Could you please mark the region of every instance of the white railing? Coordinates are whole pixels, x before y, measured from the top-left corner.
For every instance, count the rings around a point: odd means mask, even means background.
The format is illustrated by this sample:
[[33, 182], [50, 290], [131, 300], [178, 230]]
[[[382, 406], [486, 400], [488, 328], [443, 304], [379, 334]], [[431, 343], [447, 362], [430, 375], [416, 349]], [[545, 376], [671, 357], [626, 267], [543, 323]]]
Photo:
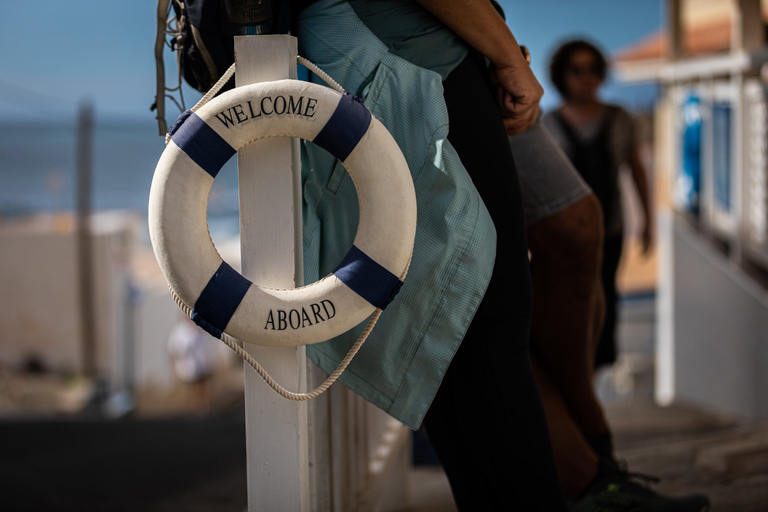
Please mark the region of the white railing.
[[[406, 427], [337, 382], [328, 392], [309, 402], [309, 428], [310, 510], [314, 512], [349, 512], [381, 511], [401, 509], [407, 504], [409, 492], [407, 478], [410, 465], [410, 432]], [[310, 388], [322, 382], [327, 374], [310, 363], [308, 384]]]
[[[723, 77], [703, 78], [697, 81], [675, 85], [670, 95], [677, 120], [674, 132], [674, 160], [673, 167], [678, 176], [682, 169], [683, 103], [691, 93], [699, 97], [702, 126], [700, 184], [699, 214], [695, 217], [702, 232], [726, 243], [739, 262], [745, 257], [768, 270], [768, 107], [766, 101], [767, 89], [757, 78]], [[685, 210], [678, 201], [676, 208], [681, 211]]]
[[745, 151], [744, 159], [745, 191], [744, 199], [745, 241], [751, 253], [768, 263], [768, 109], [766, 98], [768, 91], [764, 85], [757, 80], [750, 80], [745, 84], [744, 97], [745, 117], [744, 121]]

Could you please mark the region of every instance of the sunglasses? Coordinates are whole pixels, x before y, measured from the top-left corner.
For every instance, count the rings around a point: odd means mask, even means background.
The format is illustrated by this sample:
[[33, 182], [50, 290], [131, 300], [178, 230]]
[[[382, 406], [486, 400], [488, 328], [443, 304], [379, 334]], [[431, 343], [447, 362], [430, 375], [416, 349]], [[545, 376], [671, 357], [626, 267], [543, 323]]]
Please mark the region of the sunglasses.
[[579, 77], [591, 74], [595, 76], [599, 76], [601, 72], [600, 67], [596, 64], [589, 65], [584, 65], [580, 66], [574, 65], [568, 66], [567, 70], [569, 74]]

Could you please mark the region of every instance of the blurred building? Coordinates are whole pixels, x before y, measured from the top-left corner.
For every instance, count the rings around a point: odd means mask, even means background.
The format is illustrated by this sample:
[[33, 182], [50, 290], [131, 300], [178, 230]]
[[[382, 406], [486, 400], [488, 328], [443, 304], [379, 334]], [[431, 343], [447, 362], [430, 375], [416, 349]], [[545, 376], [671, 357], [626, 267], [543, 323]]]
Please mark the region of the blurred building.
[[[90, 262], [92, 306], [85, 314], [92, 324], [93, 345], [85, 344], [84, 307], [80, 294], [83, 283], [78, 271], [78, 249], [75, 216], [68, 212], [4, 219], [0, 224], [0, 285], [4, 295], [0, 309], [0, 365], [17, 371], [34, 366], [39, 373], [66, 375], [84, 375], [100, 382], [110, 397], [126, 392], [154, 397], [166, 395], [177, 383], [173, 373], [167, 347], [170, 332], [181, 318], [181, 313], [171, 297], [150, 248], [141, 243], [143, 219], [136, 212], [112, 210], [96, 213], [90, 217]], [[230, 354], [229, 348], [217, 342], [222, 358]]]
[[629, 83], [657, 82], [663, 89], [655, 114], [655, 148], [659, 254], [656, 399], [663, 403], [691, 403], [739, 416], [768, 418], [768, 288], [768, 111], [766, 105], [768, 66], [768, 40], [766, 36], [768, 1], [754, 0], [666, 0], [667, 29], [618, 52], [615, 65], [619, 80]]
[[[85, 356], [82, 342], [77, 258], [78, 252], [74, 216], [66, 214], [34, 216], [0, 224], [0, 278], [6, 297], [0, 315], [0, 360], [13, 367], [22, 367], [32, 360], [43, 369], [73, 373], [83, 371]], [[132, 341], [127, 339], [128, 332], [122, 327], [128, 322], [130, 293], [130, 264], [136, 219], [126, 215], [98, 215], [91, 222], [93, 293], [93, 316], [95, 345], [90, 349], [94, 354], [95, 372], [110, 381], [122, 384], [128, 379], [125, 353]]]

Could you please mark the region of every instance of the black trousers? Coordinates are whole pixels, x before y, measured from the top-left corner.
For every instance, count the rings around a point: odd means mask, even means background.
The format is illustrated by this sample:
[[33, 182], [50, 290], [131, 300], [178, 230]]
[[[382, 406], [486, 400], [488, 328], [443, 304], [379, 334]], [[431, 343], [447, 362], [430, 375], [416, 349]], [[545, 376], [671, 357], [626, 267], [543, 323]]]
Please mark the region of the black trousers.
[[474, 319], [449, 368], [425, 419], [426, 430], [448, 476], [457, 506], [462, 511], [498, 511], [509, 510], [554, 512], [567, 509], [558, 481], [544, 414], [529, 358], [529, 332], [532, 298], [525, 225], [517, 176], [507, 137], [482, 58], [472, 52], [444, 81], [444, 94], [450, 118], [449, 140], [457, 151], [489, 211], [497, 231], [497, 254], [491, 283]]
[[624, 236], [622, 232], [618, 234], [607, 236], [604, 241], [603, 250], [603, 261], [601, 271], [602, 285], [605, 296], [605, 320], [602, 333], [598, 344], [595, 356], [595, 368], [611, 365], [616, 361], [617, 355], [616, 330], [618, 315], [618, 294], [616, 282], [617, 273], [622, 253]]

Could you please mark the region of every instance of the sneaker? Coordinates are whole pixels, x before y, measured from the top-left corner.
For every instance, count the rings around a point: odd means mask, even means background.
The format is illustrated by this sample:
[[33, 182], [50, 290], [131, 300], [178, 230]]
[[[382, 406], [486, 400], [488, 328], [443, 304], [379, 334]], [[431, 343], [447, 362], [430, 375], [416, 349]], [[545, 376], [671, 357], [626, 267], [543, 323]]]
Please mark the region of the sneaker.
[[656, 478], [638, 474], [629, 473], [612, 461], [602, 460], [598, 475], [583, 496], [571, 503], [570, 510], [574, 512], [703, 512], [709, 511], [709, 501], [706, 496], [699, 494], [694, 494], [677, 497], [665, 497], [654, 492], [647, 485], [636, 481], [657, 482]]

